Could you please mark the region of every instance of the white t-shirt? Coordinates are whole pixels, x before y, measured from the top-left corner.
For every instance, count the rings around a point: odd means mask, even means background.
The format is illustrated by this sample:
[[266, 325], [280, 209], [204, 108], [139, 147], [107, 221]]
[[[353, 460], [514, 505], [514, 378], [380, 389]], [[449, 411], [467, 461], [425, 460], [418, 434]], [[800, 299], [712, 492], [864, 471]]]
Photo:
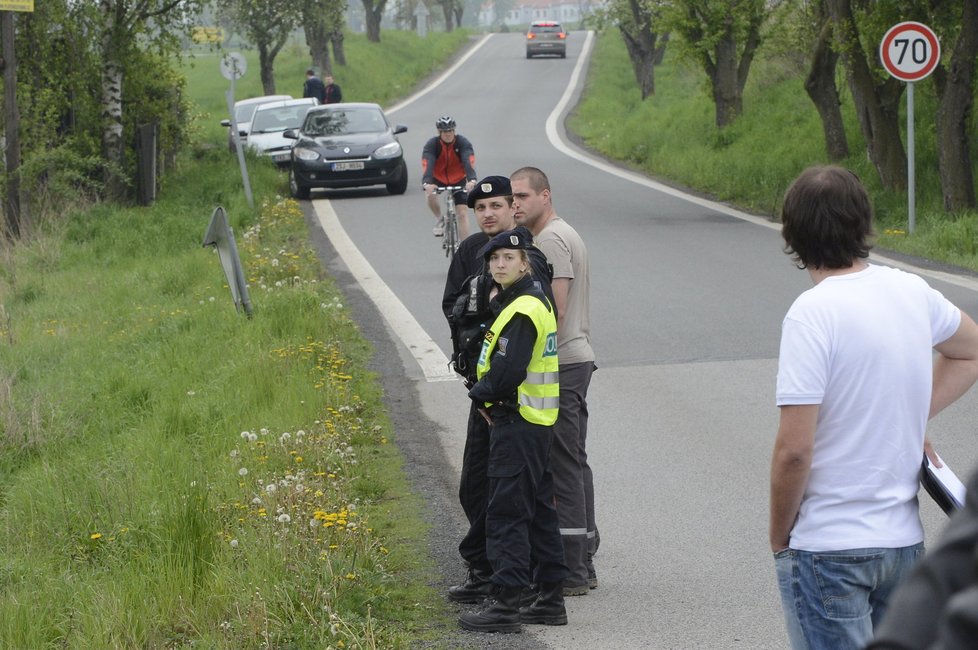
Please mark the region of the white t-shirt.
[[792, 548], [814, 552], [874, 547], [899, 548], [923, 541], [916, 497], [932, 388], [933, 347], [954, 335], [960, 323], [960, 310], [919, 277], [893, 268], [872, 265], [860, 272], [828, 277], [798, 297], [783, 320], [776, 398], [778, 406], [819, 404], [811, 471], [790, 542]]

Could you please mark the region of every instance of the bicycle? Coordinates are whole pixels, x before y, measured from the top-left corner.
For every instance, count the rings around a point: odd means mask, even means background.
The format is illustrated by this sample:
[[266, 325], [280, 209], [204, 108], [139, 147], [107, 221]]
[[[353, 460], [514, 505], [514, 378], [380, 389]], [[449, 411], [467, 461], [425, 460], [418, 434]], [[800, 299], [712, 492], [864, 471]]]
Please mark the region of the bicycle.
[[444, 194], [445, 200], [444, 230], [442, 240], [442, 247], [445, 252], [446, 257], [450, 259], [458, 249], [459, 245], [458, 226], [458, 219], [455, 206], [454, 195], [457, 191], [465, 190], [465, 186], [450, 185], [448, 186], [437, 186], [434, 190], [436, 194]]

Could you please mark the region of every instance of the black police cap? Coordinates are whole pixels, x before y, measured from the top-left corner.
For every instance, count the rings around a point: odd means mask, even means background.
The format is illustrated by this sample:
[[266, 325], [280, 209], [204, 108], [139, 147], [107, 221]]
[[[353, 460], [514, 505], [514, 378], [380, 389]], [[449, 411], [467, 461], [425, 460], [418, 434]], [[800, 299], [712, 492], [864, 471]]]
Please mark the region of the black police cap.
[[508, 196], [512, 195], [512, 190], [509, 178], [502, 176], [487, 176], [477, 183], [473, 189], [468, 195], [467, 204], [469, 208], [474, 208], [476, 200], [499, 196]]
[[524, 227], [518, 227], [514, 229], [502, 232], [496, 235], [485, 244], [479, 252], [480, 257], [487, 259], [496, 250], [501, 248], [516, 249], [529, 249], [532, 245], [532, 235]]

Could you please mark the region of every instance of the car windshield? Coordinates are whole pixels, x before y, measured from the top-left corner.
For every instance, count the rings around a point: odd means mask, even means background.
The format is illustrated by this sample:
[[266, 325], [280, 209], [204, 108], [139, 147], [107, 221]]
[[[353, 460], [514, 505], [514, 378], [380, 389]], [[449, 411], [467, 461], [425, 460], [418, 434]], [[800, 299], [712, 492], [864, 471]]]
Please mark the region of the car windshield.
[[264, 109], [255, 112], [251, 128], [252, 133], [280, 132], [290, 128], [298, 128], [309, 109], [310, 105], [299, 105]]
[[235, 118], [238, 123], [247, 122], [251, 120], [256, 110], [260, 104], [246, 104], [236, 108], [235, 113]]
[[310, 113], [303, 129], [305, 134], [315, 137], [321, 136], [379, 132], [387, 130], [388, 126], [385, 118], [380, 110], [369, 108], [356, 108], [354, 109], [337, 109]]

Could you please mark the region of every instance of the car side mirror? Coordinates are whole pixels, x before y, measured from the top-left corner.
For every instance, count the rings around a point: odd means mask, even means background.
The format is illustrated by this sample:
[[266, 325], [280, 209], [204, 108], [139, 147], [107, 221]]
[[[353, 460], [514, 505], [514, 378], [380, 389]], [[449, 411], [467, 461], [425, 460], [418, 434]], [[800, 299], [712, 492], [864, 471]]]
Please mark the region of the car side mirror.
[[243, 137], [247, 137], [249, 134], [250, 133], [246, 130], [243, 129], [239, 130], [239, 136]]
[[282, 134], [283, 137], [287, 139], [292, 139], [297, 140], [298, 136], [295, 130], [290, 128], [285, 130]]
[[408, 127], [407, 126], [402, 124], [397, 124], [399, 125], [396, 125], [394, 130], [394, 134], [398, 134], [403, 133], [408, 131]]
[[220, 124], [225, 127], [230, 127], [231, 123], [229, 119], [223, 119], [225, 120], [221, 120]]

